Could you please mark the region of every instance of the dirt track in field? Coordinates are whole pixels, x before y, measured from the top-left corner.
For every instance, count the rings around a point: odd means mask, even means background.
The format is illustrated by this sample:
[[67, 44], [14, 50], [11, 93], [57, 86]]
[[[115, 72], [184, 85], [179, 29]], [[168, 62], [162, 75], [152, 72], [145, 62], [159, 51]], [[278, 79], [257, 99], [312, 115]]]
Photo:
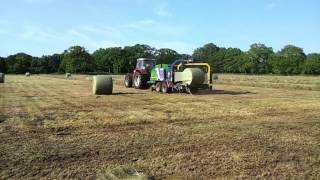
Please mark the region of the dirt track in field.
[[[6, 179], [47, 178], [54, 179], [70, 178], [93, 179], [102, 171], [122, 165], [135, 168], [158, 179], [169, 179], [256, 178], [299, 178], [316, 179], [320, 177], [320, 91], [316, 91], [319, 81], [309, 81], [308, 77], [301, 77], [298, 85], [281, 77], [277, 77], [277, 83], [288, 84], [288, 86], [274, 86], [275, 82], [264, 81], [263, 87], [252, 87], [252, 79], [241, 78], [241, 84], [237, 85], [237, 77], [225, 75], [225, 82], [218, 82], [215, 93], [190, 96], [186, 94], [158, 94], [145, 90], [126, 89], [122, 85], [122, 77], [115, 76], [114, 96], [95, 96], [91, 94], [91, 80], [85, 75], [74, 76], [69, 79], [56, 75], [45, 75], [28, 77], [7, 75], [5, 84], [0, 84], [0, 178]], [[270, 89], [265, 83], [273, 84]]]

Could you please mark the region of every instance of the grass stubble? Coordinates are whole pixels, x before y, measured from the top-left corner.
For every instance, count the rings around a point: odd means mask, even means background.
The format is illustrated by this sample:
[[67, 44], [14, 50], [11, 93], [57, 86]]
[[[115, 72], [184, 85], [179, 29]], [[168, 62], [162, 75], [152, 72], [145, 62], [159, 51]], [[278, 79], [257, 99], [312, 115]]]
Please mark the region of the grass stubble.
[[67, 79], [62, 75], [36, 75], [29, 77], [8, 74], [6, 83], [0, 85], [0, 179], [27, 179], [31, 178], [60, 179], [71, 178], [92, 179], [97, 178], [108, 169], [116, 169], [121, 166], [132, 167], [157, 179], [194, 179], [233, 178], [320, 179], [320, 92], [318, 88], [320, 81], [320, 77], [309, 77], [297, 76], [293, 77], [267, 76], [221, 75], [215, 86], [216, 91], [211, 94], [194, 95], [180, 94], [159, 94], [145, 90], [125, 89], [122, 84], [123, 76], [114, 76], [114, 95], [106, 96], [95, 96], [91, 94], [91, 76], [75, 75]]

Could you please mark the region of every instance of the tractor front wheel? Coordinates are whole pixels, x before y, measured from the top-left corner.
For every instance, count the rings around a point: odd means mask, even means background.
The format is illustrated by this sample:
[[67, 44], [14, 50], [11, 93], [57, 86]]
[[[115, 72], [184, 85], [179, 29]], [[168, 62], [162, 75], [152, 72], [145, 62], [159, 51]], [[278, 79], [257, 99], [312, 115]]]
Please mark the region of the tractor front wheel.
[[134, 74], [133, 77], [133, 84], [136, 89], [143, 89], [148, 88], [148, 83], [147, 85], [148, 79], [148, 75], [139, 73], [140, 72], [138, 72]]
[[132, 78], [132, 74], [128, 73], [129, 74], [126, 74], [124, 82], [125, 86], [125, 87], [130, 88], [132, 87], [133, 82]]

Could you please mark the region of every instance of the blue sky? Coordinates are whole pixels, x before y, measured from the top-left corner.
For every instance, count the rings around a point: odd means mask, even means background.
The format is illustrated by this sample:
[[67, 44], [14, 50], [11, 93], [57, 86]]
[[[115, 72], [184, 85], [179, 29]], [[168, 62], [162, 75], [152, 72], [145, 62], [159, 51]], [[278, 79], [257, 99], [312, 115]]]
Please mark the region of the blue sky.
[[174, 49], [181, 53], [187, 53], [191, 54], [194, 49], [210, 42], [225, 47], [237, 47], [246, 51], [252, 43], [263, 43], [274, 48], [275, 52], [285, 45], [293, 44], [303, 48], [306, 53], [320, 52], [320, 0], [297, 0], [293, 1], [287, 0], [2, 0], [0, 4], [0, 56], [5, 56], [19, 52], [23, 52], [39, 56], [45, 54], [61, 53], [65, 49], [73, 45], [80, 45], [86, 47], [91, 52], [99, 48], [132, 45], [139, 43], [147, 44], [159, 48], [166, 47]]

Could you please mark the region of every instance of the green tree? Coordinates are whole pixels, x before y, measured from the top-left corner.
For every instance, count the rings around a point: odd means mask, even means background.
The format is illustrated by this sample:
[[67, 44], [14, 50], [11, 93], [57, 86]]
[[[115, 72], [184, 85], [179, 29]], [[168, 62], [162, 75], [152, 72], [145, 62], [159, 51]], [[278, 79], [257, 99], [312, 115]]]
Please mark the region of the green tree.
[[59, 72], [59, 66], [63, 58], [63, 55], [61, 54], [55, 54], [51, 55], [43, 56], [42, 55], [41, 60], [46, 62], [46, 66], [45, 69], [46, 73], [52, 73]]
[[305, 74], [320, 74], [320, 54], [318, 53], [310, 53], [312, 54], [308, 54], [307, 57], [305, 64], [304, 70]]
[[195, 61], [207, 62], [208, 63], [212, 66], [212, 71], [215, 72], [219, 72], [223, 70], [223, 61], [226, 50], [225, 48], [220, 48], [214, 44], [212, 43], [211, 43], [204, 45], [205, 46], [199, 48], [194, 51], [192, 57], [193, 57]]
[[24, 73], [30, 71], [31, 62], [32, 60], [32, 56], [29, 55], [24, 53], [16, 53], [18, 54], [8, 56], [6, 60], [7, 64], [7, 72], [10, 73]]
[[239, 72], [242, 73], [252, 73], [252, 61], [251, 61], [248, 53], [247, 52], [243, 52], [245, 53], [242, 53], [239, 64]]
[[126, 58], [125, 60], [124, 52], [121, 47], [117, 47], [119, 48], [108, 48], [108, 52], [107, 56], [109, 60], [110, 61], [112, 62], [113, 72], [114, 73], [116, 74], [125, 72], [127, 68], [126, 67]]
[[87, 52], [85, 48], [80, 46], [73, 46], [66, 50], [65, 50], [63, 58], [60, 66], [62, 70], [66, 72], [77, 73], [91, 72], [94, 68], [94, 64], [92, 60], [91, 55]]
[[270, 63], [269, 62], [270, 56], [274, 53], [272, 48], [270, 47], [268, 47], [263, 44], [253, 44], [250, 46], [250, 50], [248, 51], [248, 55], [251, 62], [252, 63], [251, 70], [252, 73], [256, 73], [260, 74], [264, 73], [268, 73], [270, 72], [272, 68]]
[[101, 48], [97, 50], [92, 54], [93, 59], [95, 63], [96, 69], [99, 72], [106, 72], [111, 73], [113, 70], [113, 64], [112, 60], [109, 56], [108, 49], [103, 49]]
[[48, 62], [45, 60], [41, 58], [37, 57], [33, 57], [31, 63], [31, 65], [29, 69], [31, 70], [29, 71], [36, 74], [41, 73], [47, 73]]
[[93, 58], [96, 65], [96, 69], [99, 71], [111, 73], [121, 73], [125, 67], [125, 60], [124, 53], [121, 47], [112, 47], [114, 48], [100, 49], [98, 50], [93, 53]]
[[[248, 69], [252, 68], [251, 67], [251, 64], [249, 60], [249, 59], [244, 57], [244, 54], [240, 49], [236, 48], [228, 48], [226, 51], [224, 58], [224, 72], [233, 73], [246, 73]], [[244, 61], [247, 60], [247, 62]]]
[[292, 45], [287, 45], [272, 58], [272, 60], [273, 72], [278, 73], [289, 75], [290, 74], [298, 74], [302, 73], [304, 65], [305, 59], [306, 61], [306, 56], [302, 48], [297, 47]]
[[179, 54], [175, 51], [171, 49], [165, 48], [161, 48], [163, 49], [158, 50], [157, 55], [157, 63], [160, 64], [169, 64], [173, 62], [174, 60], [179, 59]]
[[0, 57], [0, 72], [5, 73], [7, 72], [7, 68], [6, 59], [2, 57]]
[[202, 47], [198, 48], [194, 51], [192, 56], [195, 60], [200, 61], [208, 61], [209, 57], [213, 54], [219, 51], [219, 47], [212, 43], [207, 43], [209, 44], [206, 44]]
[[154, 48], [150, 46], [142, 44], [137, 44], [133, 46], [127, 46], [123, 49], [124, 51], [125, 65], [126, 65], [124, 70], [126, 70], [123, 72], [130, 72], [135, 68], [136, 64], [136, 60], [139, 58], [156, 58], [157, 54], [157, 50]]
[[178, 57], [178, 59], [190, 59], [193, 57], [191, 55], [185, 54], [179, 54]]

